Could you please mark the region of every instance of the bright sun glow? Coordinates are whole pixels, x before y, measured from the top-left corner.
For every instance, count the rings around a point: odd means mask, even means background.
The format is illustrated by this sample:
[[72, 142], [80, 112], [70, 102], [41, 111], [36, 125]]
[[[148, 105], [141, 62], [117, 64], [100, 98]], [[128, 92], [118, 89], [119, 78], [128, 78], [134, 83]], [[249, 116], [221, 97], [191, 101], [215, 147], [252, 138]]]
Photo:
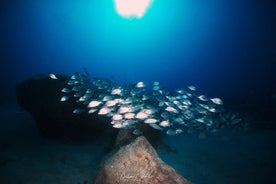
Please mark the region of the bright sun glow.
[[142, 18], [144, 14], [145, 14], [151, 4], [153, 0], [115, 0], [115, 3], [116, 9], [118, 13], [119, 14], [124, 17], [129, 18], [133, 17], [138, 18]]

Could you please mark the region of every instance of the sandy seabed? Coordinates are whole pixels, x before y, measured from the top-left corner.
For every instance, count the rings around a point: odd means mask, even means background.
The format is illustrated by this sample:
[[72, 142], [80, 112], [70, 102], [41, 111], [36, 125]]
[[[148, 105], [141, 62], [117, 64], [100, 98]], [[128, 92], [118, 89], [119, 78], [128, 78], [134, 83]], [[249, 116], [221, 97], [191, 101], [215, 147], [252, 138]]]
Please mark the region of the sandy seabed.
[[[27, 112], [21, 111], [17, 105], [13, 104], [8, 104], [0, 106], [0, 183], [3, 184], [76, 184], [92, 184], [97, 172], [97, 169], [103, 157], [106, 153], [106, 145], [99, 141], [92, 140], [82, 141], [74, 141], [67, 139], [48, 139], [40, 136], [32, 118]], [[247, 183], [252, 184], [263, 183], [268, 184], [276, 183], [276, 177], [273, 176], [276, 170], [276, 129], [255, 129], [251, 128], [246, 132], [227, 130], [222, 130], [217, 134], [199, 138], [197, 134], [184, 134], [177, 136], [164, 136], [163, 140], [172, 149], [165, 149], [161, 146], [156, 148], [160, 157], [169, 165], [173, 167], [183, 176], [194, 183], [201, 184], [243, 184]]]

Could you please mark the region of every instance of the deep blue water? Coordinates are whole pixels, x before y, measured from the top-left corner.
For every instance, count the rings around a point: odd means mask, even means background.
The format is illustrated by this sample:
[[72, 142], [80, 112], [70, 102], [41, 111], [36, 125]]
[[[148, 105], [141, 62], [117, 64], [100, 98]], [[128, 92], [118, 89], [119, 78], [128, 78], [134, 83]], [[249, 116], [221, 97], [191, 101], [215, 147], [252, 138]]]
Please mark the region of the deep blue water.
[[276, 93], [275, 84], [275, 23], [276, 19], [275, 4], [272, 0], [258, 1], [241, 0], [225, 1], [214, 0], [206, 1], [198, 0], [194, 1], [188, 0], [155, 0], [152, 6], [142, 19], [130, 20], [120, 17], [116, 12], [112, 0], [83, 0], [77, 1], [49, 0], [25, 1], [15, 0], [9, 1], [5, 0], [0, 3], [1, 91], [2, 99], [12, 99], [14, 95], [14, 86], [26, 78], [39, 73], [60, 73], [71, 74], [76, 71], [81, 71], [83, 67], [87, 67], [93, 76], [110, 77], [117, 82], [124, 83], [143, 81], [147, 83], [158, 81], [165, 86], [172, 89], [182, 88], [193, 83], [202, 93], [223, 98], [234, 98], [245, 97], [249, 95], [264, 97]]

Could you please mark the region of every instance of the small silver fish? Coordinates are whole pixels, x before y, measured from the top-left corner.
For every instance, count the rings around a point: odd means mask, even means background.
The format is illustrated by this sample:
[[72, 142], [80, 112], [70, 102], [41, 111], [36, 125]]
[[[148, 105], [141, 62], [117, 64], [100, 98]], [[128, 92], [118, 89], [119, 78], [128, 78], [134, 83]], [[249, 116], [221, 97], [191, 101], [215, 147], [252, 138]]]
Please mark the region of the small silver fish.
[[121, 106], [120, 108], [119, 106], [118, 113], [120, 114], [129, 113], [127, 112], [132, 112], [132, 108], [128, 106]]
[[138, 122], [135, 120], [125, 120], [123, 124], [123, 125], [128, 126], [130, 126]]
[[180, 89], [176, 91], [177, 93], [181, 94], [181, 95], [185, 93], [186, 92], [182, 89]]
[[176, 134], [179, 134], [183, 132], [183, 130], [181, 129], [177, 129], [175, 130]]
[[167, 135], [176, 135], [176, 131], [173, 129], [168, 129], [166, 132]]
[[77, 75], [72, 75], [71, 78], [72, 79], [74, 80], [78, 79]]
[[134, 129], [132, 133], [135, 135], [141, 135], [142, 133], [143, 132], [138, 129], [135, 129], [135, 131]]
[[124, 126], [124, 125], [120, 123], [116, 123], [112, 126], [115, 128], [123, 128]]
[[78, 83], [78, 81], [74, 80], [70, 80], [66, 83], [69, 85], [74, 85]]
[[76, 109], [72, 112], [75, 114], [79, 114], [85, 111], [84, 109]]
[[49, 77], [52, 79], [57, 80], [58, 79], [55, 74], [49, 74]]
[[187, 88], [192, 91], [195, 91], [196, 89], [196, 87], [194, 86], [188, 86]]
[[113, 115], [112, 119], [115, 121], [122, 120], [123, 118], [124, 117], [120, 114], [117, 114]]
[[140, 112], [138, 112], [135, 117], [138, 119], [142, 119], [141, 120], [148, 118], [146, 117], [150, 117], [148, 116], [150, 115], [142, 111]]
[[184, 131], [181, 129], [168, 129], [166, 133], [168, 135], [174, 135], [182, 133]]
[[153, 86], [153, 90], [156, 91], [160, 90], [160, 86]]
[[71, 97], [69, 96], [64, 96], [62, 97], [61, 97], [60, 101], [62, 102], [66, 101]]
[[160, 84], [160, 83], [156, 81], [152, 83], [154, 84], [152, 85], [156, 86], [159, 86]]
[[209, 111], [215, 113], [213, 112], [217, 112], [218, 111], [214, 108], [210, 108], [208, 109]]
[[81, 90], [81, 86], [77, 85], [73, 87], [72, 90], [73, 91], [80, 91]]
[[88, 105], [89, 108], [91, 108], [99, 106], [102, 102], [100, 101], [91, 101]]
[[147, 86], [143, 83], [145, 82], [138, 82], [136, 85], [137, 88], [142, 88]]
[[150, 124], [148, 125], [155, 129], [159, 130], [163, 130], [162, 129], [159, 125], [155, 124]]
[[111, 100], [107, 101], [105, 105], [108, 107], [110, 107], [115, 106], [118, 102], [115, 100]]
[[111, 112], [111, 109], [107, 108], [108, 107], [104, 107], [100, 109], [98, 113], [100, 115], [105, 115]]
[[126, 113], [125, 115], [124, 113], [124, 118], [127, 119], [134, 119], [135, 115], [134, 113]]
[[175, 117], [174, 122], [175, 122], [179, 124], [184, 124], [184, 120], [180, 117], [176, 118]]
[[112, 95], [121, 95], [122, 94], [122, 90], [119, 88], [115, 88], [117, 89], [113, 89], [111, 92]]
[[150, 119], [147, 119], [143, 122], [147, 124], [157, 123], [159, 121], [153, 118], [148, 118]]
[[170, 122], [165, 120], [159, 123], [159, 125], [163, 127], [167, 127], [170, 126]]
[[64, 93], [70, 93], [71, 91], [71, 90], [67, 88], [63, 88], [61, 91]]
[[108, 101], [113, 99], [113, 96], [107, 95], [106, 97], [105, 95], [102, 101]]
[[198, 99], [205, 102], [206, 101], [208, 101], [208, 99], [205, 95], [202, 95], [198, 96]]
[[78, 98], [84, 95], [83, 94], [82, 92], [77, 92], [79, 93], [75, 93], [74, 96], [74, 97]]
[[171, 112], [178, 113], [178, 111], [174, 108], [172, 107], [168, 107], [164, 110]]
[[87, 112], [90, 114], [91, 114], [97, 111], [99, 109], [91, 109]]
[[221, 99], [217, 98], [211, 98], [210, 100], [214, 103], [218, 105], [222, 105], [223, 103]]

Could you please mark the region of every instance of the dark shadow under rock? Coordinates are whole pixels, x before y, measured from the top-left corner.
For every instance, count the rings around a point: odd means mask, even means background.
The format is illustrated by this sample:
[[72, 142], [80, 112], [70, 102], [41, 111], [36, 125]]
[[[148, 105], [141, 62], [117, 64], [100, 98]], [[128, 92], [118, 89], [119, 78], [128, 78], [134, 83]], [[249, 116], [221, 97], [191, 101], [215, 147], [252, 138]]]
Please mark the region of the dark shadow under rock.
[[190, 183], [190, 182], [177, 173], [174, 169], [164, 163], [158, 156], [155, 150], [150, 144], [144, 136], [140, 136], [131, 143], [125, 146], [120, 148], [115, 154], [103, 161], [95, 181], [95, 184], [158, 184], [162, 183], [169, 184], [186, 184]]

